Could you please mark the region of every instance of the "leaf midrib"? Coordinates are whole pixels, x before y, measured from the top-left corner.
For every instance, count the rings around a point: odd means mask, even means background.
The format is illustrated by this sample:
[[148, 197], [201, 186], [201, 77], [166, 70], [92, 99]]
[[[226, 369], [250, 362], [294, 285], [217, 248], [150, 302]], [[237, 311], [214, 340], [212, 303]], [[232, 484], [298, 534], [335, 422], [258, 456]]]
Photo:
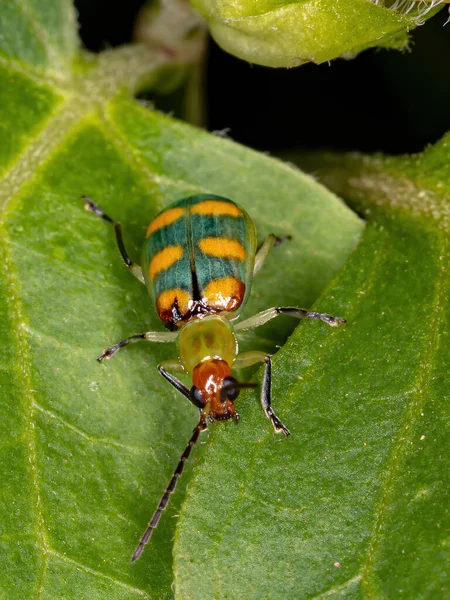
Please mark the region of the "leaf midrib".
[[[158, 69], [170, 63], [170, 59], [163, 53], [152, 52], [141, 46], [126, 46], [103, 53], [96, 62], [96, 67], [86, 70], [73, 78], [70, 87], [57, 89], [64, 100], [42, 125], [40, 131], [33, 138], [21, 154], [4, 174], [0, 183], [0, 216], [23, 186], [31, 180], [38, 167], [47, 161], [65, 138], [75, 129], [77, 124], [90, 114], [100, 110], [114, 97], [125, 92], [133, 93], [145, 79], [147, 85]], [[15, 63], [7, 61], [8, 66], [14, 68]]]
[[7, 299], [12, 326], [13, 338], [15, 342], [21, 373], [18, 379], [22, 382], [22, 394], [26, 405], [25, 410], [27, 414], [25, 436], [25, 442], [29, 459], [27, 467], [30, 471], [30, 477], [32, 492], [32, 500], [34, 508], [33, 515], [35, 521], [36, 535], [42, 550], [42, 562], [36, 585], [36, 598], [40, 598], [41, 594], [44, 576], [47, 565], [49, 545], [44, 522], [38, 483], [34, 409], [33, 407], [30, 362], [30, 352], [24, 329], [22, 325], [25, 321], [16, 278], [12, 266], [13, 261], [7, 243], [4, 228], [0, 227], [4, 242], [3, 249], [3, 259], [4, 275], [10, 293]]

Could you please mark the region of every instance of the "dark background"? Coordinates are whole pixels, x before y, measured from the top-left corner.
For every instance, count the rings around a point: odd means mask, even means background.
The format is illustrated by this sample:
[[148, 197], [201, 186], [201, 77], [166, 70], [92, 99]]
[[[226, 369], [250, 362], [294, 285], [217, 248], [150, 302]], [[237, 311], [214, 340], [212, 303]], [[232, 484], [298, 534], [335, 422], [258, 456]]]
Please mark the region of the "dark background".
[[[229, 135], [237, 141], [261, 150], [314, 149], [380, 151], [393, 154], [417, 152], [440, 138], [450, 127], [450, 85], [449, 68], [450, 46], [450, 25], [442, 27], [449, 15], [444, 8], [440, 13], [413, 32], [412, 52], [404, 54], [395, 51], [369, 50], [350, 61], [338, 60], [318, 66], [310, 64], [288, 70], [252, 66], [225, 53], [211, 41], [207, 67], [208, 130], [230, 129]], [[108, 0], [76, 0], [82, 41], [88, 49], [95, 52], [131, 41], [133, 25], [143, 0], [112, 1]]]

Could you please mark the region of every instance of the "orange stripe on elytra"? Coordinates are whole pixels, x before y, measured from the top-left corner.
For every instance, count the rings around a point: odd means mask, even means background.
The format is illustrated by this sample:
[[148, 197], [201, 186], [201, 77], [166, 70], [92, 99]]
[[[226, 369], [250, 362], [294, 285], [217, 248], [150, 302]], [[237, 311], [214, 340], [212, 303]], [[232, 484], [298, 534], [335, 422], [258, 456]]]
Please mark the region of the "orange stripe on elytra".
[[167, 226], [173, 223], [181, 217], [184, 213], [186, 209], [179, 207], [176, 208], [168, 209], [155, 218], [150, 224], [147, 231], [147, 237], [162, 227]]
[[202, 252], [206, 254], [221, 258], [232, 258], [240, 260], [244, 260], [246, 255], [245, 249], [239, 241], [228, 239], [230, 238], [218, 237], [209, 237], [203, 239], [199, 242], [199, 246]]
[[172, 307], [176, 304], [179, 312], [183, 315], [187, 313], [190, 309], [191, 297], [185, 290], [175, 288], [173, 289], [166, 290], [159, 295], [156, 300], [157, 310], [159, 315], [168, 315], [168, 319], [163, 320], [170, 320], [172, 313]]
[[217, 200], [205, 200], [191, 206], [191, 213], [207, 215], [228, 215], [236, 217], [242, 216], [242, 212], [234, 203]]
[[160, 272], [169, 268], [182, 257], [183, 253], [183, 248], [180, 246], [170, 246], [165, 248], [156, 254], [151, 261], [149, 268], [149, 274], [152, 281], [156, 274]]
[[241, 280], [231, 277], [224, 278], [219, 278], [212, 281], [207, 285], [205, 287], [203, 291], [203, 301], [206, 305], [214, 308], [218, 310], [228, 311], [232, 311], [237, 309], [243, 301], [245, 293], [245, 285]]

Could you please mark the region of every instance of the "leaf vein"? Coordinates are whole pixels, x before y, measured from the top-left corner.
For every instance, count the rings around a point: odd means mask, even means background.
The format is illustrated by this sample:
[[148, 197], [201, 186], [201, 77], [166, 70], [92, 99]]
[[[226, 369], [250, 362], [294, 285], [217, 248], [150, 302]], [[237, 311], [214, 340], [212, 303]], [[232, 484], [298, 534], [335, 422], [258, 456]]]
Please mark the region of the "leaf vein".
[[[191, 184], [183, 180], [178, 180], [152, 172], [141, 158], [138, 152], [131, 145], [128, 139], [123, 135], [121, 130], [116, 125], [109, 111], [106, 109], [103, 111], [104, 123], [107, 129], [109, 129], [112, 135], [104, 132], [111, 142], [120, 148], [124, 153], [130, 165], [143, 176], [144, 181], [147, 185], [149, 182], [158, 184], [161, 182], [185, 189], [189, 189], [195, 193], [206, 193], [205, 188]], [[159, 203], [158, 210], [162, 210], [163, 204]]]
[[4, 241], [3, 250], [3, 273], [8, 285], [9, 293], [8, 301], [12, 325], [12, 331], [18, 355], [23, 384], [22, 392], [26, 405], [26, 412], [28, 413], [25, 443], [28, 451], [29, 472], [30, 476], [36, 524], [36, 534], [42, 550], [43, 561], [37, 581], [36, 595], [39, 599], [42, 587], [42, 582], [46, 566], [46, 556], [49, 550], [49, 545], [43, 516], [42, 505], [39, 491], [35, 426], [32, 393], [32, 379], [30, 366], [31, 362], [28, 344], [24, 326], [25, 318], [20, 300], [17, 282], [12, 270], [12, 258], [6, 242], [5, 231], [1, 237]]
[[326, 591], [314, 596], [309, 599], [312, 600], [322, 600], [330, 597], [335, 594], [343, 591], [352, 586], [356, 583], [360, 581], [362, 577], [360, 573], [345, 582]]
[[137, 47], [122, 47], [116, 50], [103, 53], [98, 60], [98, 66], [88, 74], [84, 73], [74, 82], [72, 92], [65, 92], [65, 102], [50, 114], [42, 129], [29, 144], [4, 176], [0, 186], [0, 213], [4, 211], [19, 191], [38, 171], [38, 167], [45, 163], [59, 145], [79, 123], [82, 118], [94, 113], [98, 108], [107, 103], [109, 99], [122, 93], [124, 88], [129, 92], [134, 91], [144, 77], [149, 78], [159, 67], [169, 61], [164, 54], [159, 55], [139, 46]]
[[51, 62], [57, 70], [63, 72], [64, 70], [64, 59], [59, 54], [57, 50], [50, 41], [46, 30], [42, 27], [27, 0], [15, 0], [19, 9], [29, 22], [36, 35], [37, 39], [41, 42], [47, 53], [47, 55]]
[[90, 435], [81, 430], [68, 422], [60, 416], [49, 410], [44, 408], [37, 403], [33, 402], [33, 407], [40, 412], [52, 419], [55, 420], [63, 426], [89, 442], [93, 444], [97, 444], [109, 446], [123, 450], [133, 454], [149, 454], [149, 448], [147, 447], [143, 448], [127, 445], [108, 438], [99, 438]]
[[0, 65], [4, 67], [5, 69], [19, 74], [25, 76], [41, 87], [50, 86], [54, 88], [57, 87], [60, 89], [68, 89], [68, 82], [64, 79], [60, 72], [50, 70], [24, 63], [16, 59], [4, 56], [0, 54]]
[[82, 564], [55, 550], [51, 549], [49, 553], [61, 561], [69, 564], [74, 567], [87, 573], [108, 581], [115, 584], [132, 593], [140, 596], [146, 599], [151, 600], [151, 597], [144, 591], [128, 584], [102, 572]]
[[43, 592], [45, 575], [47, 570], [48, 564], [48, 553], [46, 553], [43, 557], [43, 564], [39, 577], [36, 592], [36, 599], [39, 600], [42, 598], [42, 594]]

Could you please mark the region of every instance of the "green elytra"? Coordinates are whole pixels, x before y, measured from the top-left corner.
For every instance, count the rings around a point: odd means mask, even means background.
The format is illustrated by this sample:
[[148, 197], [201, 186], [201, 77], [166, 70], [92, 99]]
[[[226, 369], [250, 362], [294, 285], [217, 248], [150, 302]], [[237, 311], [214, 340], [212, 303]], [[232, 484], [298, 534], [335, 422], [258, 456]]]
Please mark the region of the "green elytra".
[[[345, 325], [345, 319], [294, 307], [272, 307], [235, 325], [231, 321], [237, 319], [249, 295], [253, 276], [260, 270], [272, 247], [287, 239], [270, 234], [257, 250], [255, 227], [249, 215], [232, 200], [211, 194], [202, 194], [179, 200], [160, 212], [150, 224], [143, 250], [142, 268], [129, 258], [124, 245], [120, 223], [113, 220], [91, 200], [84, 196], [85, 208], [114, 226], [118, 248], [125, 264], [137, 279], [146, 284], [162, 322], [173, 331], [150, 331], [132, 336], [105, 350], [98, 358], [99, 362], [110, 358], [119, 350], [128, 344], [143, 340], [158, 343], [178, 343], [178, 355], [176, 359], [165, 361], [157, 366], [160, 374], [199, 410], [200, 418], [150, 522], [132, 556], [132, 562], [139, 558], [159, 520], [200, 432], [207, 428], [207, 422], [234, 419], [237, 423], [240, 419], [234, 404], [240, 389], [256, 385], [238, 382], [232, 375], [232, 369], [242, 369], [261, 362], [265, 365], [260, 399], [266, 417], [272, 422], [275, 432], [288, 436], [290, 432], [275, 414], [271, 406], [271, 384], [272, 362], [271, 356], [256, 350], [239, 354], [237, 337], [241, 332], [259, 327], [283, 313], [300, 319], [320, 320], [331, 326]], [[192, 386], [189, 390], [173, 373], [188, 373], [192, 375]]]
[[[160, 213], [151, 224], [142, 250], [142, 271], [150, 295], [165, 326], [171, 329], [177, 328], [196, 314], [210, 314], [216, 312], [233, 312], [228, 318], [233, 319], [238, 317], [248, 298], [251, 288], [256, 250], [256, 232], [254, 224], [246, 211], [227, 198], [210, 194], [202, 194], [179, 200]], [[214, 301], [208, 294], [208, 288], [212, 282], [217, 281], [217, 288], [222, 290], [223, 297], [228, 296], [220, 283], [226, 280], [235, 280], [240, 283], [238, 295], [228, 308], [223, 300], [214, 310]], [[167, 258], [171, 249], [178, 249], [177, 260], [151, 276], [151, 266], [158, 262], [158, 257]], [[183, 312], [180, 297], [179, 302], [180, 315], [173, 315], [170, 290], [176, 290], [188, 303]], [[219, 240], [214, 249], [214, 254], [206, 253], [202, 248], [202, 244], [210, 240]], [[157, 303], [163, 293], [169, 301], [165, 311]]]

